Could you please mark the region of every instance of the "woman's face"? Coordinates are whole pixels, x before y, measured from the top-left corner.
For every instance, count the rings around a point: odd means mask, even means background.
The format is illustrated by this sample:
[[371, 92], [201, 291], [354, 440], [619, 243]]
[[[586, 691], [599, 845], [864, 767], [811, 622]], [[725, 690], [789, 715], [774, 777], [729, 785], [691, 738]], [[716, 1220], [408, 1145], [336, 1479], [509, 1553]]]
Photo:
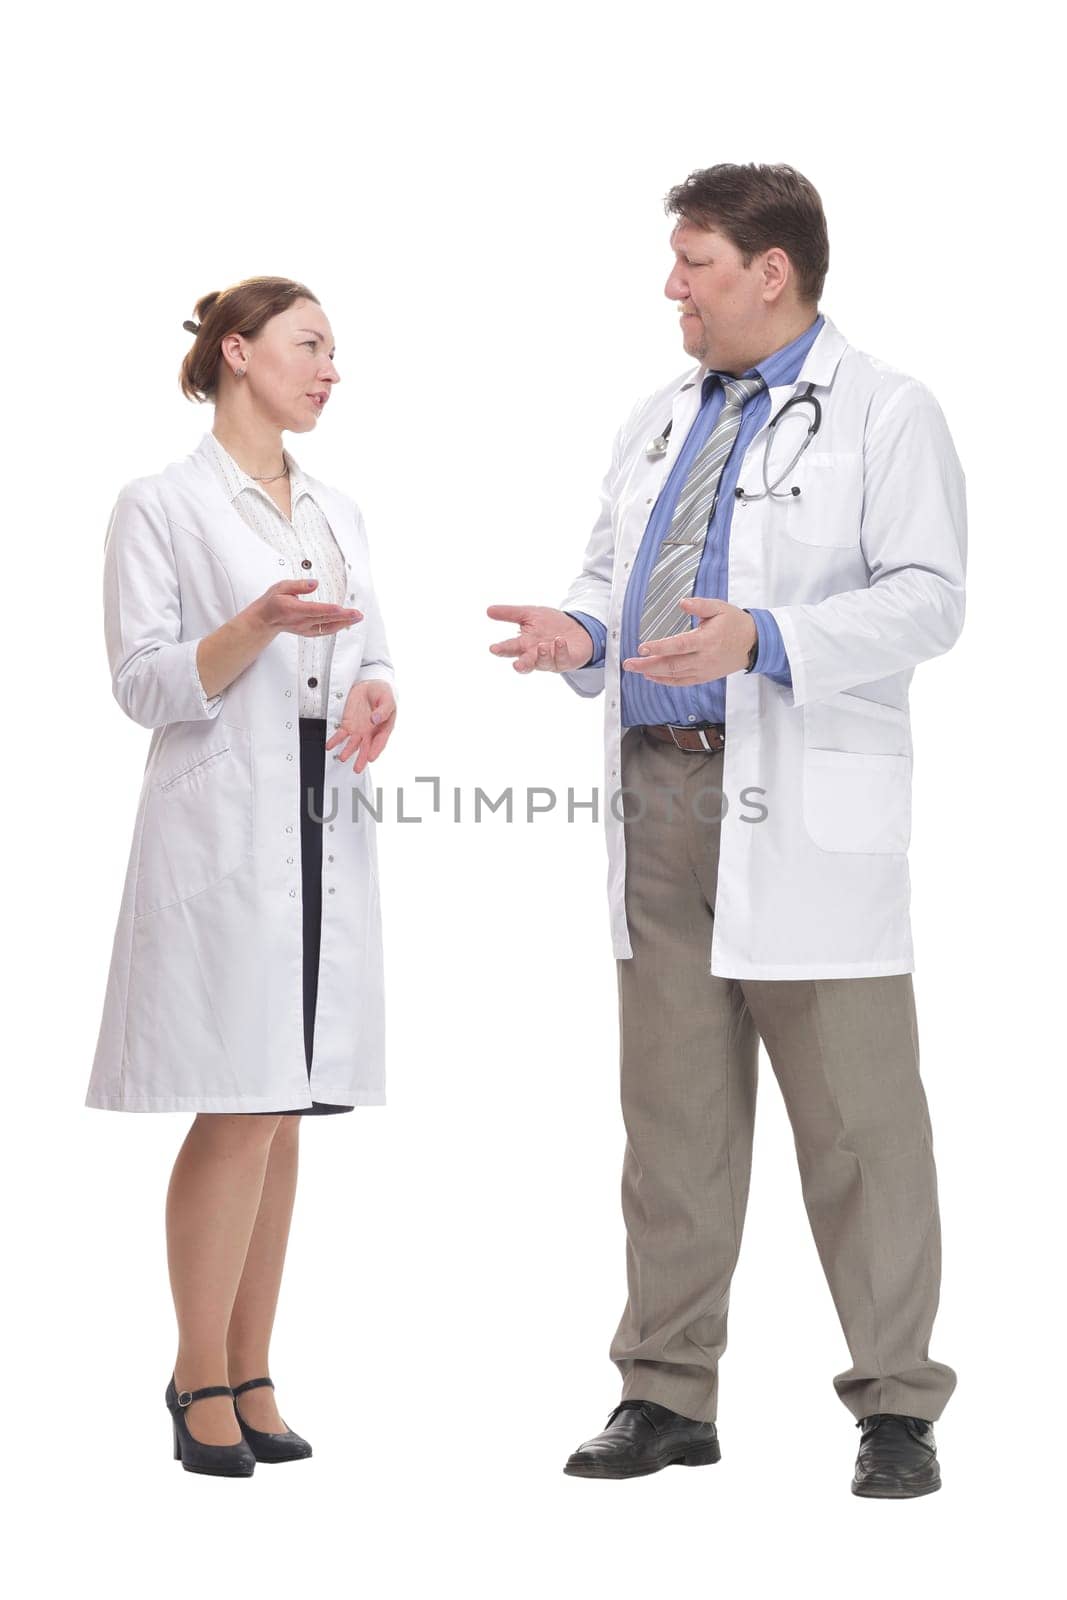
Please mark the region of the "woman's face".
[[237, 365], [246, 367], [245, 376], [237, 381], [256, 410], [280, 430], [302, 433], [313, 429], [340, 376], [332, 360], [335, 348], [331, 327], [320, 306], [308, 299], [301, 299], [271, 319], [254, 339], [246, 340], [234, 335], [223, 341], [222, 350], [232, 372]]

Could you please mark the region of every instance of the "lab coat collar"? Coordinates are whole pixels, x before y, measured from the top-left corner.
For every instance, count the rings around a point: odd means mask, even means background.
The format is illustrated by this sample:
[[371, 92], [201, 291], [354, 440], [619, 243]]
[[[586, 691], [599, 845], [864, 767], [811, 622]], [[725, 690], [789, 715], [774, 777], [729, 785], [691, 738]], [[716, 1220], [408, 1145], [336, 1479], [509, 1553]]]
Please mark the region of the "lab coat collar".
[[[257, 538], [249, 529], [235, 503], [244, 482], [236, 488], [227, 487], [218, 467], [221, 448], [210, 430], [186, 457], [172, 466], [177, 478], [207, 512], [217, 515], [220, 507], [231, 511], [245, 538]], [[299, 476], [293, 480], [292, 493], [294, 507], [299, 493], [309, 494], [326, 519], [335, 538], [350, 566], [360, 559], [362, 551], [358, 508], [351, 498], [300, 469], [286, 450], [285, 456]], [[232, 463], [229, 472], [240, 471], [226, 452], [221, 454]], [[249, 484], [255, 481], [242, 474]]]
[[[250, 488], [264, 492], [263, 486], [243, 470], [211, 431], [207, 430], [193, 455], [202, 458], [205, 465], [213, 469], [216, 462], [222, 467], [222, 478], [225, 482], [225, 493], [231, 504], [243, 490]], [[301, 495], [313, 493], [313, 481], [302, 470], [288, 449], [283, 447], [283, 462], [289, 466], [291, 502], [294, 507]]]
[[825, 313], [824, 322], [807, 355], [795, 382], [801, 385], [813, 384], [817, 387], [828, 387], [833, 381], [837, 367], [849, 343]]

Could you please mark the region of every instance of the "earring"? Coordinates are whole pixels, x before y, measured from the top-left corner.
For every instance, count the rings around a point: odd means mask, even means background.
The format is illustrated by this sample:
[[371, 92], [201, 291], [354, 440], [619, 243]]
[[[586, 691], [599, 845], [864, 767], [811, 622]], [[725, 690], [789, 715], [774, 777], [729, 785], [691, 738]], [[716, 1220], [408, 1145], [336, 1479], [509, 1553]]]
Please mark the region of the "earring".
[[242, 369], [234, 369], [234, 376], [239, 379], [245, 375], [245, 369], [241, 368]]

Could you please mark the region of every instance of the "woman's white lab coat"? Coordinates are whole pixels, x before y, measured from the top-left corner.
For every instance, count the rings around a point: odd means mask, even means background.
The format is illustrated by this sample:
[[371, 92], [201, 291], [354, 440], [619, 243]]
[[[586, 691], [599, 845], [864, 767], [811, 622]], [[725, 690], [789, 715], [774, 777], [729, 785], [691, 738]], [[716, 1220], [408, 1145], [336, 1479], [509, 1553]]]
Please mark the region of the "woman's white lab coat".
[[[801, 496], [733, 504], [726, 599], [735, 606], [770, 608], [781, 630], [794, 684], [790, 691], [759, 672], [726, 676], [726, 739], [720, 783], [725, 796], [709, 973], [726, 977], [778, 979], [880, 975], [914, 970], [907, 849], [910, 840], [912, 759], [908, 688], [915, 665], [950, 649], [963, 627], [966, 551], [965, 480], [943, 414], [924, 384], [851, 346], [827, 317], [794, 384], [770, 388], [770, 416], [745, 452], [738, 486], [758, 494], [769, 423], [789, 397], [812, 384], [822, 407], [822, 427], [778, 491], [800, 486]], [[583, 697], [606, 692], [604, 780], [610, 926], [615, 957], [632, 957], [625, 911], [625, 838], [622, 818], [638, 803], [620, 794], [621, 738], [619, 639], [626, 584], [653, 505], [700, 406], [700, 368], [637, 404], [618, 434], [582, 571], [560, 604], [596, 616], [607, 628], [606, 663], [563, 675]], [[774, 443], [770, 479], [787, 464], [810, 418], [810, 407], [797, 407], [781, 425], [791, 436]], [[667, 456], [650, 460], [645, 446], [673, 420]]]
[[[105, 627], [114, 696], [130, 718], [151, 732], [86, 1105], [126, 1111], [249, 1112], [308, 1107], [314, 1100], [347, 1105], [381, 1104], [385, 1100], [383, 966], [372, 769], [326, 758], [321, 953], [310, 1086], [303, 1041], [298, 635], [281, 632], [221, 694], [206, 699], [196, 670], [196, 644], [289, 573], [287, 563], [246, 525], [216, 482], [203, 444], [186, 458], [123, 486], [112, 513], [105, 546]], [[336, 635], [329, 687], [327, 737], [354, 682], [395, 679], [373, 586], [366, 533], [359, 507], [348, 495], [308, 478], [346, 560], [348, 598], [365, 618]]]

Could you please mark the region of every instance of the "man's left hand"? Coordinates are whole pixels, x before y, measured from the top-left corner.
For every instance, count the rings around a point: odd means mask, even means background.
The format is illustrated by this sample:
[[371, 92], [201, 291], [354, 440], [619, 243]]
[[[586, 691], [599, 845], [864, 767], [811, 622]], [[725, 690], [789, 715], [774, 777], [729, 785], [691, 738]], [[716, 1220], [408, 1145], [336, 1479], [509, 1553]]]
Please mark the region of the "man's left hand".
[[353, 685], [348, 695], [339, 728], [326, 740], [325, 748], [328, 752], [338, 745], [337, 759], [345, 762], [355, 753], [354, 773], [361, 773], [383, 750], [394, 728], [397, 708], [391, 685], [383, 680], [367, 680]]
[[689, 686], [720, 679], [733, 672], [747, 668], [749, 653], [758, 636], [755, 620], [745, 611], [722, 600], [694, 596], [682, 599], [680, 605], [687, 613], [702, 618], [698, 625], [678, 635], [648, 641], [640, 646], [638, 656], [624, 659], [621, 666], [626, 670], [639, 673], [650, 681], [671, 685]]

